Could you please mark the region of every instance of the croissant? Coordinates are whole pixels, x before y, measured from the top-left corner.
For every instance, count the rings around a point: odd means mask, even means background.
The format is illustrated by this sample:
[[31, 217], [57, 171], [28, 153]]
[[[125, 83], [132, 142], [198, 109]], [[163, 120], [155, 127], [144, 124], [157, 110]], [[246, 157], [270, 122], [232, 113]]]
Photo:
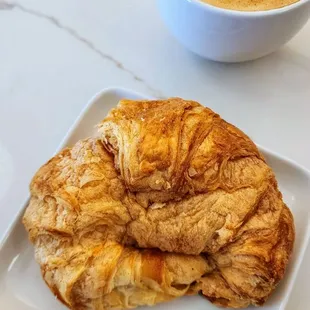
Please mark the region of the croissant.
[[71, 148], [66, 148], [41, 167], [33, 178], [30, 186], [31, 198], [23, 218], [23, 222], [35, 249], [35, 257], [40, 266], [43, 278], [54, 294], [68, 307], [75, 310], [100, 310], [133, 308], [144, 305], [152, 305], [186, 295], [200, 293], [217, 306], [238, 308], [263, 305], [284, 275], [293, 247], [295, 236], [293, 216], [284, 203], [273, 172], [253, 142], [241, 131], [210, 110], [193, 101], [172, 98], [165, 100], [141, 101], [122, 100], [98, 126], [98, 135], [79, 141]]

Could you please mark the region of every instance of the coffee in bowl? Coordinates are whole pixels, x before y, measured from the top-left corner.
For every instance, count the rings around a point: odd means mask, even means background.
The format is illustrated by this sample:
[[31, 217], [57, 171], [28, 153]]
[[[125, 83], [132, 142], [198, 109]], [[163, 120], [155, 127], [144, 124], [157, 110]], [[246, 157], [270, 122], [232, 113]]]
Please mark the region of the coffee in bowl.
[[208, 4], [225, 9], [241, 11], [263, 11], [281, 8], [292, 4], [299, 1], [300, 0], [199, 0], [201, 1]]
[[300, 29], [306, 24], [310, 16], [310, 0], [190, 0], [157, 0], [159, 10], [163, 20], [173, 35], [187, 48], [197, 54], [210, 60], [225, 62], [240, 62], [252, 60], [265, 56], [275, 51], [286, 43], [297, 34]]

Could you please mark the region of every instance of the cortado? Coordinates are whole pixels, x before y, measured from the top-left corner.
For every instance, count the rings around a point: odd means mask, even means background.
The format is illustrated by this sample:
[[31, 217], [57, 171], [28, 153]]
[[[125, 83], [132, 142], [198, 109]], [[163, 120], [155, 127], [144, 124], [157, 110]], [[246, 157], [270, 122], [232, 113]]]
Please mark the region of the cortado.
[[202, 2], [210, 4], [210, 5], [222, 8], [231, 10], [244, 11], [262, 11], [276, 9], [284, 7], [292, 4], [299, 1], [300, 0], [201, 0]]

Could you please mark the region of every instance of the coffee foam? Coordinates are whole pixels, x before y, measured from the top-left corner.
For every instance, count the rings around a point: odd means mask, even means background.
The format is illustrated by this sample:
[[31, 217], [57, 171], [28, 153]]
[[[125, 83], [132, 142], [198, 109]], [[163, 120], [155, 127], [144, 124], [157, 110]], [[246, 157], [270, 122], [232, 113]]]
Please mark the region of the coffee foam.
[[300, 0], [199, 0], [202, 2], [210, 4], [210, 5], [226, 9], [241, 11], [263, 11], [275, 9], [284, 7], [292, 4], [299, 1]]

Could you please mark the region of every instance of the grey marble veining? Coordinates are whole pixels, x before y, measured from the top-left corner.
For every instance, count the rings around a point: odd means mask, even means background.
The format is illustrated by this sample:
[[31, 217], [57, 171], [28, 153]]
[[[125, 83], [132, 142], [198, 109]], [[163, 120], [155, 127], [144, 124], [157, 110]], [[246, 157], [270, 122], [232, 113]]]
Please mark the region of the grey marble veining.
[[148, 84], [144, 79], [128, 68], [121, 62], [112, 56], [104, 52], [94, 45], [95, 44], [85, 37], [81, 35], [75, 30], [61, 23], [58, 19], [53, 16], [48, 15], [41, 12], [24, 6], [17, 2], [12, 2], [0, 1], [0, 10], [5, 11], [15, 10], [19, 10], [26, 14], [45, 20], [56, 27], [64, 31], [72, 37], [80, 42], [86, 46], [100, 57], [101, 59], [110, 61], [119, 69], [127, 73], [135, 80], [145, 85], [154, 97], [159, 98], [165, 97], [162, 92]]

